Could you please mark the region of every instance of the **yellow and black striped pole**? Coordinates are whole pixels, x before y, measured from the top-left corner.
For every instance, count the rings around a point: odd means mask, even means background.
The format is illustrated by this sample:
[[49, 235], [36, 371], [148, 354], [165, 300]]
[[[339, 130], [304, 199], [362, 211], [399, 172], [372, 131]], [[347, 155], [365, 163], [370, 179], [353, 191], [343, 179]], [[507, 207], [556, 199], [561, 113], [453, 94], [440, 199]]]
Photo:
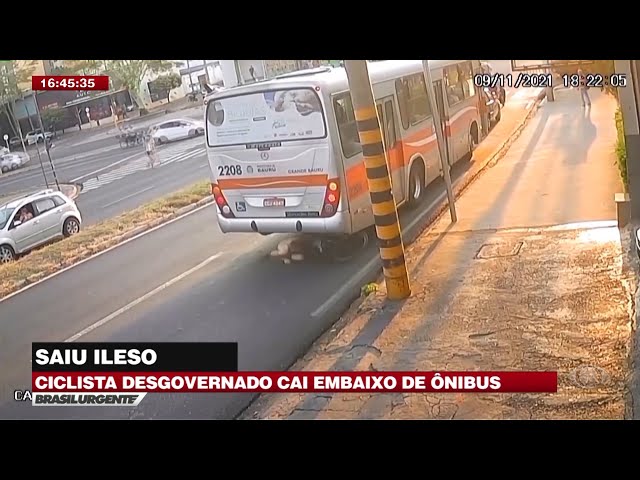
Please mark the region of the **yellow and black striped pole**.
[[411, 294], [400, 227], [386, 155], [386, 149], [384, 144], [368, 71], [367, 62], [363, 60], [346, 60], [345, 64], [352, 101], [367, 174], [367, 178], [382, 262], [388, 298], [392, 300], [406, 299]]

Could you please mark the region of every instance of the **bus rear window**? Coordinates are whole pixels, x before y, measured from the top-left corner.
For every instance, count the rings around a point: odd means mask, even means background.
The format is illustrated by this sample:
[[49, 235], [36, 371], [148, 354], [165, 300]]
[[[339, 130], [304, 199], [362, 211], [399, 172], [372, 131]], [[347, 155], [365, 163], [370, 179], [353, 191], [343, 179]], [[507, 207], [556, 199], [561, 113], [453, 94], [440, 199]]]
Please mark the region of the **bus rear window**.
[[275, 141], [281, 142], [324, 138], [326, 134], [325, 121], [320, 100], [316, 92], [311, 87], [302, 89], [291, 89], [273, 90], [227, 97], [209, 101], [207, 107], [207, 142], [209, 147], [216, 147]]

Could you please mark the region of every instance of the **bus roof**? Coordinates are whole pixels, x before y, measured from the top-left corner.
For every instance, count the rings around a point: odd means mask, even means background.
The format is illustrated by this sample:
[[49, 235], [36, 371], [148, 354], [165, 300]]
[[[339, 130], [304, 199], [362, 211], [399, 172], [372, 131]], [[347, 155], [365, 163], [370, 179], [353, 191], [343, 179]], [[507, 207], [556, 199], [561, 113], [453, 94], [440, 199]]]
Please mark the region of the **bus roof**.
[[[242, 85], [211, 94], [207, 98], [219, 98], [282, 88], [298, 87], [305, 84], [317, 86], [333, 92], [348, 90], [348, 82], [345, 67], [332, 67], [326, 66], [305, 70], [301, 70], [281, 75], [269, 80]], [[368, 68], [371, 79], [374, 84], [408, 74], [422, 72], [422, 60], [385, 60], [368, 62]], [[459, 63], [464, 60], [430, 60], [431, 71], [453, 64]]]

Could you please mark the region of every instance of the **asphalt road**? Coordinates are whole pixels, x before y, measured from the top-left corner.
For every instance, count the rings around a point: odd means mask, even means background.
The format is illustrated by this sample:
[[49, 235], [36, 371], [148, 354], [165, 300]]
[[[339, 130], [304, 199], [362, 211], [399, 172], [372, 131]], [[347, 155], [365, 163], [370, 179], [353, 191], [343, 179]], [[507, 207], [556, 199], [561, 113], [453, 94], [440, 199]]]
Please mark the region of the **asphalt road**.
[[[54, 142], [55, 146], [51, 151], [51, 156], [55, 165], [59, 181], [67, 181], [76, 180], [94, 171], [102, 169], [108, 169], [110, 165], [119, 162], [137, 152], [143, 152], [142, 146], [123, 149], [119, 147], [117, 139], [112, 135], [106, 135], [106, 129], [95, 135], [80, 133], [68, 139], [64, 137]], [[8, 175], [0, 175], [0, 195], [4, 196], [9, 193], [37, 188], [45, 185], [37, 151], [33, 147], [29, 152], [31, 160], [28, 166]], [[184, 112], [177, 112], [162, 116], [157, 116], [147, 121], [141, 121], [137, 123], [137, 128], [173, 118], [188, 118], [201, 119], [203, 111], [189, 110]], [[53, 183], [53, 176], [46, 152], [40, 147], [40, 155], [44, 163], [45, 170], [48, 180]]]
[[[0, 338], [0, 418], [96, 418], [127, 419], [131, 413], [125, 408], [36, 409], [12, 401], [12, 389], [30, 386], [30, 343], [36, 341], [63, 341], [191, 269], [192, 273], [83, 336], [77, 341], [238, 341], [240, 345], [239, 367], [244, 370], [283, 370], [294, 362], [322, 332], [326, 330], [369, 278], [357, 278], [359, 270], [370, 271], [377, 262], [377, 248], [373, 245], [351, 262], [344, 264], [305, 263], [286, 265], [269, 258], [269, 253], [283, 236], [264, 237], [251, 234], [223, 235], [218, 228], [213, 207], [205, 208], [82, 264], [1, 303], [2, 331]], [[135, 411], [135, 418], [232, 418], [248, 405], [253, 396], [244, 394], [218, 395], [150, 395]], [[445, 199], [443, 182], [433, 182], [423, 208], [401, 214], [402, 224], [414, 233], [431, 210]], [[453, 177], [457, 179], [469, 164], [465, 162], [457, 165]], [[345, 298], [337, 305], [331, 301], [337, 294]]]
[[[39, 408], [13, 401], [13, 390], [29, 388], [31, 379], [30, 354], [33, 341], [64, 341], [84, 331], [77, 341], [238, 341], [240, 346], [239, 367], [244, 370], [284, 370], [303, 354], [312, 342], [329, 327], [359, 292], [361, 285], [373, 278], [379, 261], [377, 249], [373, 244], [351, 262], [344, 264], [306, 263], [285, 265], [267, 257], [282, 236], [264, 237], [252, 234], [220, 234], [213, 207], [209, 206], [77, 266], [0, 303], [0, 418], [203, 419], [233, 418], [249, 404], [254, 396], [247, 394], [186, 395], [151, 395], [137, 408]], [[423, 206], [400, 214], [407, 241], [420, 230], [432, 210], [446, 199], [443, 183], [438, 180], [429, 187]], [[468, 167], [469, 162], [459, 162], [451, 175], [457, 180]], [[162, 168], [183, 168], [177, 162]]]
[[[182, 141], [159, 147], [158, 156], [163, 164], [151, 170], [145, 168], [146, 156], [142, 147], [127, 149], [118, 149], [112, 152], [100, 153], [78, 160], [56, 164], [56, 172], [60, 182], [82, 182], [88, 187], [82, 191], [77, 201], [86, 225], [97, 222], [124, 212], [209, 177], [209, 172], [203, 137]], [[0, 176], [0, 196], [46, 187], [41, 170], [34, 170], [20, 175], [6, 177], [4, 181]], [[53, 183], [53, 176], [47, 164], [46, 172], [51, 186]], [[91, 183], [98, 183], [100, 187], [89, 190]]]

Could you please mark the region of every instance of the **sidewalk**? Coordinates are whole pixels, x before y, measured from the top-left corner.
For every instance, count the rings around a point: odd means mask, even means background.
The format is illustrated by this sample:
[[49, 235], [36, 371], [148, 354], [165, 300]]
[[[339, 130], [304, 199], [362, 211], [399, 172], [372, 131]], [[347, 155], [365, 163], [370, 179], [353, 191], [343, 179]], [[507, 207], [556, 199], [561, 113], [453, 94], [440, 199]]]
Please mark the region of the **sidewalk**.
[[636, 283], [628, 241], [621, 242], [615, 219], [614, 194], [621, 189], [613, 149], [616, 134], [614, 122], [615, 100], [594, 91], [591, 112], [582, 111], [575, 91], [556, 91], [556, 102], [545, 103], [500, 161], [492, 161], [457, 201], [458, 223], [451, 225], [448, 210], [406, 251], [413, 295], [404, 302], [386, 302], [383, 282], [378, 292], [352, 308], [291, 370], [485, 370], [551, 370], [560, 373], [557, 394], [406, 394], [262, 395], [247, 411], [243, 418], [280, 419], [620, 419], [630, 417], [628, 386], [633, 305], [632, 296]]

